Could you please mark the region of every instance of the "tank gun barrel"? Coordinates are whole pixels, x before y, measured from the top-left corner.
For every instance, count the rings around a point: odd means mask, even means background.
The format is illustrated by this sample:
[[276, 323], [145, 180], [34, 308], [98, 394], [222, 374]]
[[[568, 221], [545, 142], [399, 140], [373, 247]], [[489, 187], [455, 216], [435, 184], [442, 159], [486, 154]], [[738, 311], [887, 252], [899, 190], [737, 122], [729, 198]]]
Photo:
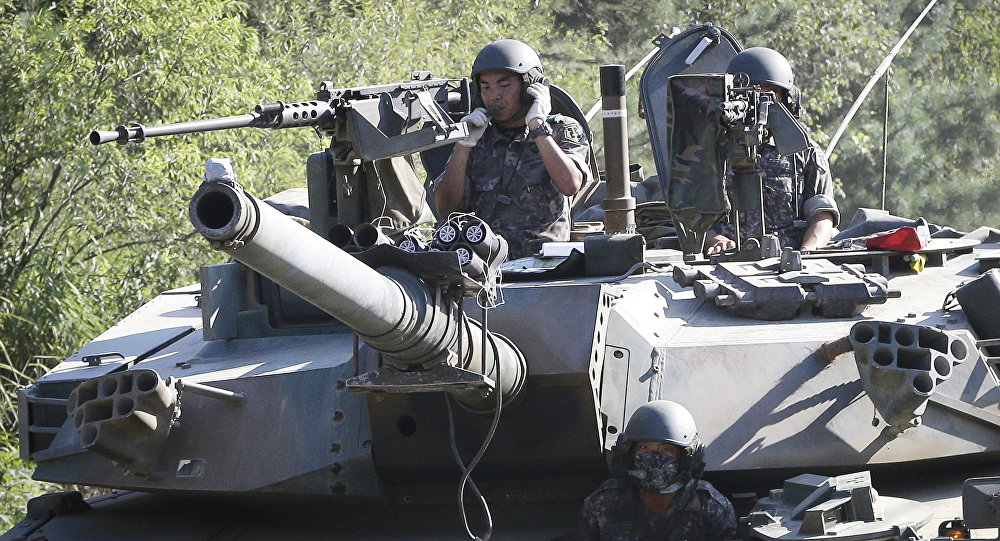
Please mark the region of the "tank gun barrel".
[[[389, 266], [376, 270], [244, 191], [237, 185], [226, 182], [208, 181], [203, 183], [190, 202], [189, 211], [192, 224], [212, 245], [352, 327], [367, 344], [387, 356], [386, 363], [404, 371], [421, 370], [444, 362], [497, 380], [497, 368], [502, 372], [501, 389], [505, 398], [514, 397], [522, 387], [525, 373], [523, 357], [516, 347], [504, 337], [491, 333], [483, 333], [480, 324], [462, 313], [456, 302], [442, 296], [412, 273], [399, 267]], [[494, 399], [482, 398], [483, 402], [467, 405], [487, 409]]]

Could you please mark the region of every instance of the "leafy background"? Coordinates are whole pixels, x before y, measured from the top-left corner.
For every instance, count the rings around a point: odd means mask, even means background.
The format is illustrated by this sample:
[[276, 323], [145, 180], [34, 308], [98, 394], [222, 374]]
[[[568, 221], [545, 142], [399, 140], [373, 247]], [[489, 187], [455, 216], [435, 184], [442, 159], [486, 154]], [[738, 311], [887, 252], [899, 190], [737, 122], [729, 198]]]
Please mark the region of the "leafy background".
[[[141, 145], [92, 147], [85, 139], [90, 130], [125, 122], [162, 123], [246, 113], [259, 101], [307, 99], [323, 79], [349, 86], [405, 80], [411, 70], [424, 69], [448, 77], [465, 75], [478, 49], [490, 40], [513, 36], [538, 48], [549, 75], [587, 109], [599, 99], [597, 66], [614, 62], [631, 66], [650, 50], [654, 36], [710, 21], [731, 31], [746, 46], [769, 45], [789, 57], [804, 95], [805, 119], [817, 141], [825, 145], [875, 67], [924, 7], [924, 0], [763, 0], [638, 0], [624, 4], [583, 0], [405, 0], [259, 0], [112, 0], [24, 1], [0, 0], [0, 271], [0, 411], [1, 525], [4, 530], [22, 517], [26, 498], [52, 487], [26, 480], [31, 468], [16, 457], [14, 391], [160, 291], [195, 281], [198, 265], [220, 262], [193, 234], [186, 218], [187, 198], [195, 191], [207, 156], [231, 156], [242, 181], [254, 193], [265, 195], [305, 183], [304, 158], [324, 145], [308, 130], [246, 130], [149, 140]], [[982, 225], [999, 226], [1000, 100], [1000, 33], [1000, 0], [961, 0], [938, 3], [896, 60], [891, 74], [887, 210], [966, 230]], [[878, 85], [832, 158], [834, 174], [845, 220], [860, 206], [880, 206], [882, 158], [883, 86]], [[654, 170], [643, 122], [633, 115], [630, 120], [631, 158]], [[637, 104], [637, 76], [630, 84], [629, 104]]]

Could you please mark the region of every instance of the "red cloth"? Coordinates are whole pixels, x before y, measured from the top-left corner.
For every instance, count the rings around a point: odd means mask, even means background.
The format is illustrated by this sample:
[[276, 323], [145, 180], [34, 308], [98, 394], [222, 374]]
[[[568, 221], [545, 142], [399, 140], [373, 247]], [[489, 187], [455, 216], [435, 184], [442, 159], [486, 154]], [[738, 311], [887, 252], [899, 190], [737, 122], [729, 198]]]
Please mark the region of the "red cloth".
[[869, 238], [866, 242], [866, 247], [869, 249], [903, 251], [918, 251], [926, 247], [930, 238], [929, 229], [925, 226], [921, 225], [916, 227], [912, 226], [902, 227], [894, 231]]

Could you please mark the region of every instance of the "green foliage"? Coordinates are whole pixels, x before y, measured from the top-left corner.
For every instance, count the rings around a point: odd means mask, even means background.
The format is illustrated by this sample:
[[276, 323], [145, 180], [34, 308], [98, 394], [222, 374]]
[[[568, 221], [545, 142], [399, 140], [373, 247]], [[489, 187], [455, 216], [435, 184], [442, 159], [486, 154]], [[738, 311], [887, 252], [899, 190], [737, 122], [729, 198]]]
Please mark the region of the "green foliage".
[[990, 77], [994, 86], [1000, 85], [1000, 64], [997, 60], [997, 51], [1000, 51], [1000, 33], [983, 30], [997, 28], [1000, 24], [1000, 0], [966, 0], [955, 4], [953, 22], [948, 29], [946, 40], [958, 54], [956, 63], [952, 64], [952, 77], [963, 79], [983, 74]]
[[239, 113], [249, 107], [247, 95], [280, 86], [280, 79], [261, 56], [257, 33], [243, 25], [238, 2], [82, 2], [26, 3], [19, 9], [5, 8], [0, 23], [0, 78], [5, 95], [0, 104], [0, 275], [0, 340], [4, 362], [17, 370], [34, 355], [64, 356], [85, 337], [98, 335], [112, 321], [163, 289], [195, 279], [194, 255], [201, 251], [184, 222], [187, 196], [194, 191], [205, 156], [214, 152], [232, 153], [253, 178], [265, 178], [276, 169], [298, 167], [302, 156], [283, 153], [261, 156], [256, 149], [264, 140], [289, 138], [263, 132], [235, 137], [218, 135], [127, 147], [92, 147], [86, 142], [89, 130], [132, 118], [154, 123]]
[[13, 434], [0, 432], [0, 494], [0, 531], [7, 531], [25, 516], [27, 501], [38, 494], [59, 490], [59, 485], [31, 480], [31, 465], [20, 460]]
[[[982, 37], [980, 25], [983, 19], [1000, 16], [1000, 3], [994, 2], [969, 8], [962, 3], [936, 5], [897, 58], [890, 76], [890, 103], [886, 208], [895, 214], [911, 217], [923, 216], [931, 222], [967, 231], [983, 225], [1000, 226], [995, 204], [1000, 191], [995, 183], [1000, 151], [1000, 136], [994, 127], [1000, 116], [1000, 92], [996, 83], [999, 72], [995, 59], [968, 44], [973, 31], [977, 40]], [[852, 209], [858, 206], [879, 207], [881, 185], [862, 180], [881, 177], [882, 161], [881, 141], [884, 117], [884, 83], [880, 83], [849, 130], [850, 137], [837, 148], [833, 165], [834, 171], [845, 191], [842, 208]], [[922, 2], [903, 9], [896, 31], [899, 35], [911, 23], [925, 6]], [[840, 118], [829, 115], [828, 125], [835, 126]]]

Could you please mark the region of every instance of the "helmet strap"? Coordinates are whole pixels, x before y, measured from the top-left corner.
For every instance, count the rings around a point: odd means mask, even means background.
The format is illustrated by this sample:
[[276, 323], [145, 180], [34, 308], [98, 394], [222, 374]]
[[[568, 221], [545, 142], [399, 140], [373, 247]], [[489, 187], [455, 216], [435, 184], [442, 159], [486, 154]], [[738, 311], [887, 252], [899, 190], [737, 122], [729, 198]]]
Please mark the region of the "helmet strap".
[[[541, 68], [532, 68], [522, 75], [522, 84], [520, 96], [521, 107], [511, 120], [519, 119], [525, 117], [534, 100], [527, 92], [527, 87], [532, 84], [539, 82], [547, 84], [548, 80], [543, 74]], [[471, 108], [474, 110], [480, 107], [485, 107], [485, 103], [482, 98], [480, 84], [478, 75], [474, 75], [470, 85]]]

